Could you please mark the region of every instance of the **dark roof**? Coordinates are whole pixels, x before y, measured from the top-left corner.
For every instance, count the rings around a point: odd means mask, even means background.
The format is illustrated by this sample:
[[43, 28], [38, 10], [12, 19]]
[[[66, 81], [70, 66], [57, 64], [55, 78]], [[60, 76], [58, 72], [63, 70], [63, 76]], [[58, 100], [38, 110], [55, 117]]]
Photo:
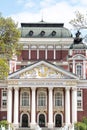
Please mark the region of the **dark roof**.
[[72, 35], [70, 31], [66, 28], [65, 28], [63, 23], [47, 23], [43, 21], [44, 22], [32, 23], [21, 23], [21, 37], [28, 38], [68, 38], [72, 37]]
[[47, 23], [43, 22], [40, 22], [36, 23], [21, 23], [21, 27], [63, 27], [65, 25], [62, 23]]

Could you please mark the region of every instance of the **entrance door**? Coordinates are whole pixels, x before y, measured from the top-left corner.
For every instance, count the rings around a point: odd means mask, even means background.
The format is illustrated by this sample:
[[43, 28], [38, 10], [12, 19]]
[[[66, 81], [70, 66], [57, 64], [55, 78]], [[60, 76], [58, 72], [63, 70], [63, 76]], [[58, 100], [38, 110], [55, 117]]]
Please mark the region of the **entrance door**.
[[28, 127], [28, 115], [27, 114], [23, 114], [22, 117], [22, 127]]
[[60, 114], [57, 114], [55, 117], [55, 127], [62, 127], [62, 118]]
[[45, 127], [45, 118], [44, 114], [40, 114], [39, 117], [39, 126], [41, 127]]

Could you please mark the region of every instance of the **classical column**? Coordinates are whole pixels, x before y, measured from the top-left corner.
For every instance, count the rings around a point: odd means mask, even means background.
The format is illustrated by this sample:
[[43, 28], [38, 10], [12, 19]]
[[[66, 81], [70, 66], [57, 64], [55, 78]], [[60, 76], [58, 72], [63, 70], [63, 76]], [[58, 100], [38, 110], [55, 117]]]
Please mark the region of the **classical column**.
[[19, 107], [19, 88], [14, 88], [14, 126], [17, 127], [18, 127], [19, 123], [18, 120], [19, 116], [18, 118], [19, 111], [18, 109]]
[[83, 78], [86, 79], [86, 63], [84, 59], [83, 64]]
[[54, 47], [54, 59], [56, 59], [56, 53], [55, 44]]
[[77, 121], [77, 88], [72, 88], [72, 123], [78, 122]]
[[70, 88], [66, 87], [68, 88], [65, 88], [65, 124], [68, 125], [70, 124]]
[[75, 73], [75, 60], [73, 60], [73, 73]]
[[49, 115], [48, 128], [53, 128], [53, 93], [52, 92], [53, 88], [49, 88]]
[[7, 108], [7, 121], [10, 123], [12, 123], [12, 88], [8, 88], [8, 96], [7, 103], [8, 101]]
[[39, 59], [39, 49], [37, 49], [37, 59]]
[[46, 44], [45, 55], [45, 59], [47, 59], [47, 46]]
[[31, 58], [31, 50], [29, 45], [29, 61]]
[[36, 123], [35, 119], [36, 115], [36, 111], [35, 110], [36, 106], [35, 102], [36, 96], [35, 92], [36, 88], [35, 87], [31, 88], [32, 90], [32, 102], [31, 115], [31, 128], [35, 128]]

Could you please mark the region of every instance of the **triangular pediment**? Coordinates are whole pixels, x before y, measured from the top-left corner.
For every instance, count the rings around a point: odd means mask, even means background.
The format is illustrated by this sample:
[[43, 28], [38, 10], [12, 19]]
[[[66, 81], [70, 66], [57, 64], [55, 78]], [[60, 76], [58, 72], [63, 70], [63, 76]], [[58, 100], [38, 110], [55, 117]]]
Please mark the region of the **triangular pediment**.
[[78, 78], [76, 76], [72, 74], [67, 71], [64, 70], [64, 69], [57, 66], [48, 62], [44, 61], [40, 61], [40, 62], [35, 63], [24, 68], [14, 73], [10, 74], [8, 78], [11, 79], [29, 79], [33, 78], [31, 79], [38, 78], [50, 78], [65, 79], [74, 79]]

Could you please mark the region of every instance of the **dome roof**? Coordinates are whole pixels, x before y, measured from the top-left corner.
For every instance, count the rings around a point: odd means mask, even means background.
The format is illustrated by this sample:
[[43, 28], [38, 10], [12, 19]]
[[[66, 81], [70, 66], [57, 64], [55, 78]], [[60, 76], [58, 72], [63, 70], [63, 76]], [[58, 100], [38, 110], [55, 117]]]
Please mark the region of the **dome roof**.
[[[59, 23], [50, 23], [40, 22], [38, 23], [22, 23], [21, 26], [21, 36], [24, 37], [29, 37], [29, 38], [33, 37], [34, 39], [34, 37], [38, 38], [42, 38], [40, 37], [45, 38], [68, 38], [72, 37], [72, 36], [71, 32], [66, 28], [62, 26], [65, 24]], [[31, 32], [33, 32], [32, 34], [31, 36]]]
[[74, 44], [71, 44], [70, 49], [87, 49], [87, 45], [83, 43], [76, 44], [72, 43]]

